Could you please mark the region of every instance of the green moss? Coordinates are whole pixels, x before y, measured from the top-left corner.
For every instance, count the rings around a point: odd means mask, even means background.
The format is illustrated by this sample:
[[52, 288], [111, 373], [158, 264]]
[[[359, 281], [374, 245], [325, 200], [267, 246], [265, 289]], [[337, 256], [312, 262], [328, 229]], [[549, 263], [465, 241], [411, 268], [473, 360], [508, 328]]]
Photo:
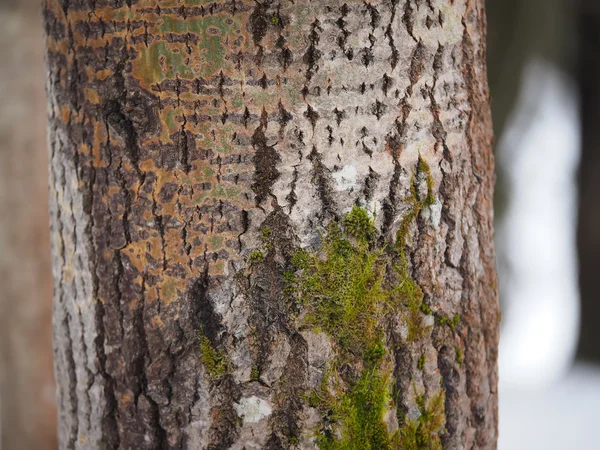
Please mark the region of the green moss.
[[271, 235], [272, 231], [271, 229], [267, 227], [263, 227], [261, 230], [261, 234], [262, 236], [263, 242], [267, 242], [269, 239]]
[[433, 311], [431, 309], [427, 304], [423, 303], [422, 303], [420, 308], [423, 313], [427, 315], [433, 315]]
[[455, 314], [452, 318], [444, 317], [446, 316], [440, 316], [436, 318], [437, 322], [441, 325], [448, 325], [449, 327], [453, 329], [457, 327], [459, 325], [461, 318], [459, 314]]
[[373, 222], [367, 211], [355, 205], [352, 210], [347, 214], [344, 217], [342, 224], [346, 233], [354, 238], [359, 242], [363, 243], [372, 241], [374, 239], [376, 232]]
[[426, 359], [424, 354], [422, 354], [419, 358], [417, 364], [417, 366], [419, 370], [423, 370], [425, 365]]
[[331, 226], [324, 242], [323, 255], [313, 255], [304, 273], [299, 274], [300, 290], [300, 302], [307, 309], [306, 322], [313, 327], [330, 335], [342, 349], [364, 352], [369, 348], [369, 344], [373, 342], [381, 335], [380, 320], [387, 310], [389, 297], [383, 288], [384, 267], [381, 263], [382, 251], [370, 251], [365, 244], [354, 246], [344, 237], [337, 226]]
[[229, 362], [224, 352], [220, 351], [213, 346], [209, 338], [201, 330], [199, 333], [201, 359], [205, 369], [211, 379], [216, 380], [229, 372]]
[[293, 253], [291, 262], [293, 267], [298, 270], [306, 269], [309, 265], [311, 258], [308, 252], [302, 249], [299, 249]]
[[405, 279], [397, 289], [401, 297], [406, 308], [404, 314], [407, 321], [408, 331], [408, 340], [411, 341], [417, 340], [424, 337], [428, 330], [423, 321], [423, 314], [421, 310], [423, 297], [422, 291], [415, 281], [411, 279]]
[[379, 370], [372, 369], [363, 371], [360, 378], [347, 395], [342, 395], [334, 405], [335, 412], [331, 419], [341, 420], [341, 438], [335, 437], [333, 433], [322, 433], [317, 442], [321, 449], [342, 450], [361, 450], [366, 449], [383, 450], [392, 448], [392, 438], [384, 421], [384, 416], [390, 402], [390, 384], [388, 376]]
[[412, 421], [404, 425], [399, 434], [396, 448], [403, 450], [419, 450], [423, 449], [434, 450], [442, 450], [442, 444], [439, 436], [444, 426], [445, 421], [444, 402], [445, 398], [443, 390], [438, 392], [427, 404], [422, 396], [417, 397], [417, 402], [421, 415], [416, 421]]
[[464, 355], [462, 349], [458, 348], [456, 350], [456, 361], [461, 365], [463, 364], [464, 360]]
[[256, 381], [259, 380], [260, 376], [260, 372], [257, 366], [255, 365], [254, 365], [251, 370], [251, 372], [250, 377], [252, 381]]
[[254, 264], [262, 262], [264, 259], [264, 255], [262, 251], [258, 250], [254, 250], [250, 255], [248, 261], [250, 264]]
[[[319, 388], [306, 395], [309, 405], [319, 409], [324, 417], [317, 439], [319, 448], [326, 450], [398, 449], [402, 440], [401, 432], [391, 433], [384, 419], [386, 412], [394, 407], [391, 394], [391, 363], [386, 346], [386, 318], [399, 313], [406, 319], [409, 340], [421, 339], [427, 331], [423, 323], [423, 291], [409, 275], [403, 245], [391, 250], [376, 245], [376, 231], [373, 220], [365, 210], [355, 206], [339, 223], [331, 223], [324, 234], [322, 247], [318, 252], [299, 250], [291, 255], [291, 264], [294, 274], [283, 274], [287, 282], [291, 283], [301, 309], [304, 324], [317, 331], [326, 333], [336, 344], [338, 357], [330, 364]], [[416, 200], [414, 212], [405, 216], [405, 222], [413, 220], [421, 206]], [[425, 425], [419, 424], [416, 428], [422, 434]], [[408, 232], [408, 224], [403, 224], [404, 230]]]
[[457, 327], [459, 324], [461, 320], [461, 318], [459, 314], [455, 314], [452, 319], [451, 326], [453, 328]]
[[284, 294], [288, 295], [288, 296], [293, 294], [295, 290], [295, 284], [296, 278], [294, 272], [290, 270], [287, 270], [283, 272], [284, 289]]
[[423, 202], [423, 206], [429, 206], [435, 203], [434, 187], [434, 183], [430, 168], [428, 164], [423, 158], [419, 156], [418, 171], [419, 174], [424, 174], [427, 186], [427, 195]]

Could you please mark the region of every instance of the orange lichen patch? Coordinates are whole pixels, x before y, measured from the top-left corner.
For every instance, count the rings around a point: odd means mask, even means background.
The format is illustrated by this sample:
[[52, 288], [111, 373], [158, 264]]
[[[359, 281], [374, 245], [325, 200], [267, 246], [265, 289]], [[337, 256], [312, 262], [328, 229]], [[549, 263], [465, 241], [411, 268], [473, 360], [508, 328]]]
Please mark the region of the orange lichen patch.
[[166, 106], [161, 111], [161, 117], [162, 131], [159, 139], [162, 141], [167, 142], [171, 140], [171, 135], [172, 135], [180, 131], [182, 126], [184, 122], [184, 109], [180, 108], [174, 108], [171, 106]]
[[[129, 263], [133, 265], [140, 273], [143, 273], [147, 265], [146, 256], [146, 247], [145, 243], [138, 241], [131, 243], [123, 250], [127, 257], [128, 257]], [[141, 279], [139, 281], [141, 284]]]
[[97, 71], [95, 74], [95, 78], [96, 78], [101, 81], [105, 80], [107, 78], [112, 75], [113, 75], [113, 72], [111, 70], [107, 69], [102, 69], [104, 70]]
[[134, 398], [134, 396], [133, 395], [129, 393], [126, 393], [122, 395], [120, 399], [122, 403], [128, 404], [133, 402]]
[[128, 307], [130, 311], [134, 311], [136, 308], [139, 302], [139, 300], [138, 298], [134, 298], [128, 303]]
[[71, 114], [71, 109], [67, 106], [65, 106], [60, 109], [60, 115], [61, 119], [65, 122], [68, 122]]
[[161, 328], [165, 327], [165, 324], [161, 318], [157, 315], [156, 315], [151, 318], [151, 325], [156, 328]]
[[154, 286], [147, 288], [145, 292], [145, 304], [149, 306], [150, 305], [154, 304], [159, 298], [158, 293], [158, 287]]
[[225, 264], [224, 261], [217, 261], [209, 266], [209, 274], [210, 276], [214, 276], [223, 275], [224, 273]]
[[111, 197], [115, 197], [113, 196], [119, 195], [122, 189], [120, 186], [116, 185], [112, 185], [108, 187], [108, 195]]
[[141, 170], [142, 170], [147, 173], [155, 173], [158, 169], [158, 167], [156, 161], [150, 158], [142, 160], [139, 165]]
[[150, 236], [145, 240], [140, 242], [140, 246], [143, 252], [145, 247], [145, 259], [147, 260], [151, 259], [162, 268], [162, 264], [159, 263], [163, 260], [162, 243], [161, 237], [158, 232], [152, 232], [151, 236]]
[[93, 104], [99, 104], [100, 100], [97, 91], [93, 89], [85, 88], [84, 93], [88, 101]]
[[92, 147], [93, 163], [94, 167], [105, 167], [108, 163], [102, 154], [102, 146], [106, 141], [106, 128], [102, 122], [96, 120], [92, 120], [93, 128], [93, 140]]
[[90, 154], [90, 148], [87, 143], [83, 142], [85, 143], [81, 143], [77, 148], [78, 153], [86, 156]]

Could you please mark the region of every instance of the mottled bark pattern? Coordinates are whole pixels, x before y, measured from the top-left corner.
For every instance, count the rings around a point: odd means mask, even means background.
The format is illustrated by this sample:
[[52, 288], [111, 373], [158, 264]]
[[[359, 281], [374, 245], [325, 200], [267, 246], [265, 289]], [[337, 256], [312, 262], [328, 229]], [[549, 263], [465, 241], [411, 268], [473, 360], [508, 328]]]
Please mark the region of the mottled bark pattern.
[[[332, 346], [325, 335], [301, 328], [284, 296], [283, 270], [292, 248], [319, 248], [322, 229], [358, 204], [375, 213], [381, 243], [392, 242], [406, 214], [412, 185], [427, 193], [426, 179], [414, 176], [420, 156], [430, 166], [435, 198], [408, 227], [408, 266], [435, 318], [461, 317], [455, 328], [438, 320], [421, 340], [411, 343], [399, 330], [394, 352], [394, 403], [409, 419], [419, 416], [415, 398], [445, 390], [444, 449], [496, 447], [498, 313], [491, 216], [493, 167], [485, 58], [485, 21], [482, 0], [260, 0], [46, 0], [44, 15], [47, 32], [52, 234], [55, 284], [55, 353], [62, 449], [181, 449], [314, 448], [313, 435], [320, 418], [302, 394], [319, 384]], [[228, 370], [216, 379], [199, 347], [199, 331], [227, 361]], [[268, 246], [268, 253], [255, 270], [247, 263], [253, 251]]]

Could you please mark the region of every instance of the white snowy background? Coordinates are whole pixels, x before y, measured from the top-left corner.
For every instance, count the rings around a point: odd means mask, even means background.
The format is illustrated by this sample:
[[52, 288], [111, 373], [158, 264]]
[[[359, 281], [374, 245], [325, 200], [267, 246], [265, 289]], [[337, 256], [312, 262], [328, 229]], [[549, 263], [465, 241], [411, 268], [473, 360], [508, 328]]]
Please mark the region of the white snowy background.
[[578, 113], [577, 89], [572, 80], [553, 66], [535, 59], [527, 65], [523, 76], [521, 94], [504, 134], [500, 138], [496, 153], [498, 162], [507, 174], [509, 205], [501, 223], [497, 225], [497, 241], [503, 314], [500, 351], [500, 450], [572, 450], [600, 449], [600, 436], [596, 428], [596, 408], [600, 403], [600, 367], [573, 364], [578, 337], [580, 312], [578, 292], [576, 244], [576, 175], [580, 152], [580, 123]]

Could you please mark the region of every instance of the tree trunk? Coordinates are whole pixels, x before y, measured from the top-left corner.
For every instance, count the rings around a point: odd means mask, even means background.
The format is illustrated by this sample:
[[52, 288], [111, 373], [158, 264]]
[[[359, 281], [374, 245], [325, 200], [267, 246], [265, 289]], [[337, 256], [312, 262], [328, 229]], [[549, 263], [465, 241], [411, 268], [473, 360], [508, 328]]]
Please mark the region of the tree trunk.
[[344, 449], [425, 448], [495, 448], [497, 432], [497, 349], [499, 316], [492, 236], [493, 165], [488, 93], [485, 70], [485, 20], [482, 1], [390, 1], [118, 0], [47, 0], [45, 7], [48, 73], [52, 232], [55, 285], [55, 349], [61, 448], [185, 449], [300, 448]]
[[579, 191], [578, 200], [577, 248], [578, 252], [579, 283], [581, 303], [581, 327], [578, 352], [579, 357], [588, 361], [598, 362], [600, 358], [598, 344], [599, 334], [596, 319], [600, 313], [599, 297], [595, 283], [597, 276], [597, 262], [600, 255], [600, 201], [598, 194], [600, 187], [600, 131], [596, 128], [600, 115], [600, 87], [597, 82], [600, 71], [600, 64], [594, 56], [598, 52], [600, 16], [600, 9], [596, 2], [586, 0], [581, 2], [581, 9], [578, 16], [579, 57], [578, 77], [581, 102], [582, 134], [581, 157], [577, 179]]

